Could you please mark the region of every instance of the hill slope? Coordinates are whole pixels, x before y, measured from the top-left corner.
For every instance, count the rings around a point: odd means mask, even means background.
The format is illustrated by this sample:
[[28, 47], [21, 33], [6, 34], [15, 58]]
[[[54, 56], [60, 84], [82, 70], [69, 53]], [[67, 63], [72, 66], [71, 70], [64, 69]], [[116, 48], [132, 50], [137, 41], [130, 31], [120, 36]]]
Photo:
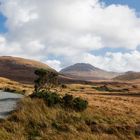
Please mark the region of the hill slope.
[[75, 64], [71, 66], [65, 68], [60, 71], [60, 73], [61, 73], [68, 76], [76, 79], [85, 80], [100, 80], [111, 79], [119, 75], [119, 73], [111, 72], [106, 71], [93, 66], [89, 64], [83, 63], [78, 63], [76, 64]]
[[131, 80], [135, 80], [140, 79], [140, 72], [126, 72], [125, 74], [115, 77], [114, 80], [125, 80], [123, 81], [128, 80], [128, 81]]
[[4, 77], [15, 81], [26, 83], [32, 83], [34, 81], [35, 77], [34, 70], [38, 68], [42, 68], [55, 71], [47, 65], [37, 61], [26, 59], [16, 57], [6, 56], [1, 56], [0, 59], [0, 77]]

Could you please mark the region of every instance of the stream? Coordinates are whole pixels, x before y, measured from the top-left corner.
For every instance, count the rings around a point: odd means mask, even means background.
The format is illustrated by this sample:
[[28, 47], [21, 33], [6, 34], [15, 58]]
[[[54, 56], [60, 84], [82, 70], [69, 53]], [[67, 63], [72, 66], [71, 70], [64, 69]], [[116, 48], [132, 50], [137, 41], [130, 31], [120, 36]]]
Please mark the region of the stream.
[[22, 98], [23, 98], [23, 95], [13, 93], [0, 91], [0, 119], [2, 119], [8, 116], [11, 112], [15, 110], [17, 102]]

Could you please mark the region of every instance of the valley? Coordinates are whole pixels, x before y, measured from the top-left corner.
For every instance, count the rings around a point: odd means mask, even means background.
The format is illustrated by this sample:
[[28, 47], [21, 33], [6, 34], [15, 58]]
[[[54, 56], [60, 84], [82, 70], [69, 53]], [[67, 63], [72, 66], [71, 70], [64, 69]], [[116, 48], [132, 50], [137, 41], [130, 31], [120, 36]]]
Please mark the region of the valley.
[[[72, 95], [75, 97], [79, 97], [88, 101], [88, 106], [86, 110], [79, 112], [73, 110], [65, 109], [60, 106], [56, 106], [51, 108], [47, 107], [45, 101], [39, 98], [32, 99], [29, 95], [31, 95], [34, 90], [33, 79], [35, 78], [34, 72], [30, 70], [25, 68], [26, 73], [23, 73], [18, 69], [19, 65], [14, 63], [7, 63], [6, 67], [12, 66], [11, 72], [17, 71], [21, 72], [17, 74], [22, 80], [16, 77], [16, 73], [14, 73], [15, 78], [11, 77], [11, 76], [7, 68], [6, 70], [9, 74], [7, 79], [7, 75], [1, 73], [0, 84], [0, 89], [4, 91], [12, 92], [24, 95], [26, 96], [21, 101], [17, 103], [17, 109], [0, 122], [0, 136], [1, 140], [58, 140], [58, 136], [60, 140], [83, 140], [87, 139], [92, 140], [140, 140], [140, 79], [131, 80], [127, 80], [101, 79], [92, 78], [87, 80], [84, 76], [82, 79], [78, 78], [80, 76], [74, 78], [68, 74], [61, 73], [59, 76], [59, 82], [61, 82], [61, 86], [56, 87], [55, 90], [62, 98], [65, 94]], [[32, 73], [29, 76], [32, 80], [30, 80], [26, 74], [28, 70]], [[31, 65], [27, 66], [32, 69]], [[50, 68], [49, 68], [49, 70], [56, 71]], [[24, 76], [27, 76], [24, 80]], [[20, 62], [20, 67], [22, 65]], [[37, 66], [36, 68], [41, 68]], [[86, 71], [84, 69], [84, 74]], [[24, 66], [26, 65], [24, 62]]]

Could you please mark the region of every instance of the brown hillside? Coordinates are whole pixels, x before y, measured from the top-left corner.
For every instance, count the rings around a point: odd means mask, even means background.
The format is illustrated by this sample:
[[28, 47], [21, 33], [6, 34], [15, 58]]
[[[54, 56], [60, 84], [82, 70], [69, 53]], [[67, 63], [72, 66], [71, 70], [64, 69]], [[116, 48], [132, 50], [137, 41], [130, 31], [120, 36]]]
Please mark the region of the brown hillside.
[[115, 77], [114, 80], [121, 80], [126, 81], [127, 79], [127, 81], [140, 79], [140, 72], [126, 72], [125, 74]]
[[1, 56], [0, 59], [0, 77], [4, 77], [12, 80], [24, 83], [32, 83], [34, 80], [35, 79], [34, 70], [38, 68], [42, 68], [55, 71], [47, 65], [37, 61], [26, 59], [16, 57], [6, 56]]

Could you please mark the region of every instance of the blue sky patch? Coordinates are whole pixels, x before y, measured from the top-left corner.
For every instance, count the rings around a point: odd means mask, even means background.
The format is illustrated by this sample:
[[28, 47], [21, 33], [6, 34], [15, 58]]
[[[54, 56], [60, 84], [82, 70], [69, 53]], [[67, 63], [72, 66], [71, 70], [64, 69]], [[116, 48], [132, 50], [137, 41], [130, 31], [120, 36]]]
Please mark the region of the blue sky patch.
[[107, 52], [117, 53], [118, 52], [125, 53], [130, 52], [130, 50], [123, 48], [113, 48], [105, 47], [107, 48], [103, 48], [99, 50], [95, 50], [91, 53], [94, 54], [96, 56], [100, 55], [104, 56]]
[[5, 33], [7, 30], [6, 25], [5, 27], [6, 17], [4, 16], [0, 13], [0, 33]]
[[130, 8], [134, 9], [138, 12], [140, 12], [140, 0], [100, 0], [106, 3], [107, 5], [114, 4], [128, 5]]

